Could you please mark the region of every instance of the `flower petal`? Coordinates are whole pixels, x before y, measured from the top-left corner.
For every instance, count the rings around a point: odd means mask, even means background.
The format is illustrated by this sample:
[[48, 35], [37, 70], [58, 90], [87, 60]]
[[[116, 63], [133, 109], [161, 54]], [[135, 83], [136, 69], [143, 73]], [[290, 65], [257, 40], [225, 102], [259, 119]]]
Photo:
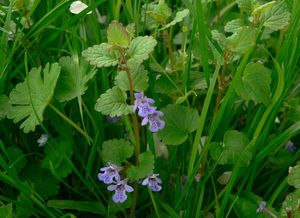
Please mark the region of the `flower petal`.
[[[80, 1], [74, 1], [70, 6], [69, 11], [70, 9], [70, 12], [74, 14], [78, 14], [87, 8], [88, 6], [84, 3]], [[86, 14], [90, 14], [92, 13], [91, 11]]]

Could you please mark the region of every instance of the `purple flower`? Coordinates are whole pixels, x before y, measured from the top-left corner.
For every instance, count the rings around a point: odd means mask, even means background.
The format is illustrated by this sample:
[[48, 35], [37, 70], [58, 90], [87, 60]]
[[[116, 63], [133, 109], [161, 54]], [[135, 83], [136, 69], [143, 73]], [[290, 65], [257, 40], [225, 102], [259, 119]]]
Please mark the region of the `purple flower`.
[[117, 183], [113, 185], [109, 185], [107, 188], [107, 190], [111, 191], [115, 191], [115, 193], [112, 198], [115, 203], [123, 203], [127, 198], [126, 192], [133, 192], [134, 190], [131, 186], [127, 185], [127, 183], [126, 178], [125, 180], [121, 180], [117, 182]]
[[155, 102], [153, 99], [152, 99], [145, 96], [143, 92], [139, 92], [141, 93], [135, 93], [135, 99], [134, 106], [133, 108], [135, 112], [138, 108], [139, 110], [139, 116], [145, 116], [150, 112], [154, 112], [156, 108], [153, 107], [149, 105], [152, 104]]
[[162, 182], [160, 178], [158, 178], [159, 174], [154, 174], [151, 176], [149, 176], [142, 181], [142, 185], [148, 185], [148, 187], [153, 191], [158, 192], [163, 188], [160, 185]]
[[159, 118], [164, 114], [160, 111], [155, 111], [155, 112], [144, 117], [144, 119], [142, 121], [142, 125], [146, 125], [149, 121], [150, 126], [149, 127], [150, 131], [155, 132], [156, 132], [160, 129], [161, 129], [165, 126], [165, 122]]
[[38, 144], [39, 142], [38, 147], [41, 147], [45, 145], [46, 144], [47, 144], [49, 137], [49, 135], [47, 134], [41, 134], [40, 138], [37, 140], [37, 142]]
[[266, 207], [266, 203], [267, 202], [263, 201], [259, 204], [259, 206], [256, 211], [257, 213], [265, 211]]
[[106, 167], [101, 168], [100, 171], [104, 173], [98, 173], [98, 179], [106, 184], [110, 184], [114, 182], [113, 180], [114, 178], [116, 182], [120, 181], [120, 177], [119, 173], [120, 169], [119, 167], [111, 163], [108, 163], [108, 166]]
[[297, 148], [296, 147], [292, 141], [288, 141], [284, 146], [285, 146], [286, 150], [292, 153], [296, 152]]
[[139, 105], [139, 110], [138, 115], [141, 117], [145, 117], [150, 114], [152, 114], [156, 111], [156, 107], [153, 107], [148, 104], [144, 104], [140, 106]]

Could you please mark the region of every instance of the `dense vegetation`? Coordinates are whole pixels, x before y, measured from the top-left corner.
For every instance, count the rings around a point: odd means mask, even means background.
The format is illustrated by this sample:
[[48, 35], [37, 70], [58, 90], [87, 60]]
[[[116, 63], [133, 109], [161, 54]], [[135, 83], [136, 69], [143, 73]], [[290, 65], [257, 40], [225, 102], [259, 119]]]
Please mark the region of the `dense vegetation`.
[[217, 217], [241, 217], [245, 218], [262, 217], [300, 217], [300, 86], [299, 66], [300, 46], [300, 0], [261, 1], [257, 0], [161, 0], [157, 1], [137, 0], [87, 0], [83, 2], [66, 0], [5, 0], [0, 3], [0, 217]]

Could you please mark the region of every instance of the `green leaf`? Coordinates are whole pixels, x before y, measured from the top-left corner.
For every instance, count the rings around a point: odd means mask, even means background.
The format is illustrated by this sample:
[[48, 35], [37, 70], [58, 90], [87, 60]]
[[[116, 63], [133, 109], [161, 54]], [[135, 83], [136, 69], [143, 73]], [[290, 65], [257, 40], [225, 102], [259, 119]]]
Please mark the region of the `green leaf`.
[[142, 13], [143, 17], [142, 18], [146, 25], [148, 29], [153, 29], [158, 28], [158, 27], [167, 23], [167, 19], [171, 16], [172, 12], [171, 10], [165, 2], [164, 0], [160, 0], [158, 3], [154, 2], [147, 4], [143, 5], [142, 10], [143, 10]]
[[227, 49], [233, 52], [240, 54], [244, 54], [250, 47], [254, 46], [255, 42], [256, 32], [256, 30], [250, 27], [242, 27], [238, 29], [237, 30], [234, 34], [230, 36], [226, 39]]
[[300, 189], [300, 163], [297, 164], [297, 165], [291, 168], [290, 167], [288, 178], [288, 184], [295, 187], [295, 188]]
[[128, 61], [128, 64], [129, 62], [131, 66], [133, 65], [137, 65], [141, 63], [145, 60], [149, 58], [149, 54], [153, 51], [155, 46], [157, 45], [157, 41], [151, 36], [141, 36], [134, 38], [131, 42], [128, 50], [128, 54], [130, 58]]
[[291, 211], [293, 213], [293, 217], [299, 217], [300, 213], [299, 209], [298, 209], [300, 206], [300, 189], [296, 189], [295, 191], [287, 195], [283, 203], [282, 204], [281, 212], [280, 214], [282, 218], [288, 217], [287, 215], [287, 211]]
[[115, 66], [118, 64], [119, 60], [119, 53], [118, 51], [113, 49], [112, 45], [111, 45], [107, 43], [102, 43], [99, 45], [95, 45], [92, 47], [87, 48], [87, 49], [82, 52], [82, 56], [92, 65], [94, 65], [98, 67], [104, 67]]
[[52, 64], [47, 64], [43, 71], [43, 75], [41, 75], [41, 67], [37, 68], [34, 68], [30, 71], [28, 76], [23, 83], [19, 83], [14, 90], [12, 90], [9, 96], [10, 99], [9, 102], [12, 106], [10, 110], [8, 111], [7, 116], [9, 119], [13, 119], [15, 123], [25, 119], [20, 127], [27, 133], [35, 130], [35, 128], [39, 123], [39, 121], [43, 122], [43, 113], [45, 109], [50, 102], [54, 93], [54, 91], [60, 72], [60, 67], [58, 63]]
[[216, 41], [222, 48], [225, 48], [226, 46], [226, 40], [227, 40], [225, 35], [217, 30], [213, 30], [211, 31], [212, 37], [212, 39]]
[[11, 109], [11, 105], [9, 103], [9, 98], [5, 95], [1, 95], [0, 98], [0, 120], [4, 118], [5, 118], [5, 117], [10, 109]]
[[168, 105], [168, 106], [164, 108], [161, 110], [164, 114], [165, 115], [161, 118], [165, 121], [166, 124], [164, 128], [157, 133], [158, 137], [162, 140], [163, 143], [170, 145], [177, 145], [181, 144], [186, 141], [187, 137], [188, 139], [188, 134], [196, 130], [198, 125], [199, 116], [197, 110], [189, 108], [189, 107], [178, 105]]
[[249, 218], [266, 218], [270, 217], [263, 213], [257, 213], [256, 211], [259, 205], [258, 200], [252, 199], [254, 198], [252, 193], [250, 194], [244, 194], [243, 192], [243, 195], [235, 196], [236, 195], [231, 195], [231, 199], [234, 204], [233, 208], [236, 213], [237, 215], [238, 213], [238, 217]]
[[[137, 92], [141, 92], [145, 91], [148, 87], [149, 86], [148, 81], [149, 79], [147, 74], [148, 74], [147, 70], [144, 69], [143, 65], [137, 65], [132, 68], [130, 68], [131, 77], [133, 81], [133, 90]], [[115, 85], [117, 86], [121, 89], [125, 91], [131, 90], [130, 89], [127, 73], [124, 71], [120, 71], [115, 78]]]
[[22, 217], [26, 218], [29, 217], [33, 217], [33, 216], [35, 212], [35, 208], [33, 204], [33, 202], [25, 193], [21, 192], [18, 196], [17, 198], [16, 209], [16, 217]]
[[14, 217], [12, 204], [11, 203], [9, 204], [0, 206], [0, 217], [3, 218], [12, 218]]
[[87, 64], [83, 60], [79, 61], [78, 56], [74, 56], [70, 57], [70, 56], [60, 58], [59, 63], [62, 69], [60, 76], [58, 80], [55, 96], [59, 101], [69, 101], [77, 97], [84, 95], [88, 87], [87, 86], [88, 81], [95, 75], [95, 71], [90, 70]]
[[125, 27], [120, 23], [117, 21], [115, 20], [111, 22], [107, 30], [107, 35], [108, 43], [112, 45], [115, 45], [121, 47], [126, 48], [128, 47], [131, 40], [131, 36], [130, 35], [127, 31]]
[[52, 208], [73, 210], [77, 211], [88, 212], [96, 214], [99, 214], [104, 216], [107, 212], [106, 208], [104, 206], [100, 201], [96, 202], [88, 201], [83, 201], [65, 200], [51, 200], [47, 201], [47, 206]]
[[177, 12], [174, 18], [171, 22], [167, 24], [162, 28], [160, 29], [163, 30], [175, 25], [176, 24], [182, 21], [185, 17], [189, 15], [189, 10], [187, 9], [183, 9], [185, 10], [179, 11]]
[[245, 101], [252, 100], [257, 103], [262, 103], [266, 105], [269, 103], [270, 99], [271, 89], [270, 91], [271, 79], [271, 71], [267, 68], [260, 64], [251, 62], [246, 65], [242, 78], [241, 78], [241, 82], [237, 83], [236, 91], [238, 95], [242, 97]]
[[[160, 75], [155, 82], [154, 88], [154, 92], [164, 94], [170, 95], [175, 93], [179, 91], [165, 75], [160, 74]], [[170, 75], [169, 78], [176, 82], [176, 77], [174, 75]]]
[[45, 156], [42, 162], [42, 167], [48, 169], [53, 172], [53, 173], [58, 179], [63, 178], [70, 174], [72, 171], [72, 167], [69, 162], [72, 156], [73, 152], [73, 145], [72, 140], [68, 137], [61, 137], [54, 141], [50, 141], [45, 148]]
[[127, 141], [123, 139], [112, 139], [114, 140], [109, 140], [104, 142], [102, 145], [102, 157], [104, 162], [111, 162], [117, 165], [122, 165], [120, 164], [126, 160], [126, 159], [131, 157], [132, 156], [134, 151], [134, 147]]
[[253, 8], [256, 3], [256, 0], [235, 0], [237, 3], [241, 11], [246, 12], [244, 13], [250, 14], [252, 12]]
[[9, 147], [5, 149], [9, 158], [9, 161], [10, 167], [14, 167], [17, 172], [20, 172], [25, 166], [27, 162], [27, 160], [24, 155], [22, 151], [22, 150], [17, 147]]
[[33, 184], [34, 188], [34, 189], [43, 199], [47, 199], [49, 196], [53, 196], [57, 194], [59, 186], [58, 187], [58, 182], [54, 177], [51, 172], [47, 170], [40, 167], [40, 165], [36, 164], [30, 164], [25, 167], [23, 172], [22, 174], [22, 178], [32, 184]]
[[281, 2], [274, 4], [270, 9], [263, 12], [260, 17], [260, 22], [266, 27], [275, 31], [282, 29], [288, 26], [291, 14], [290, 13], [288, 10], [287, 5], [284, 1], [281, 1]]
[[126, 93], [116, 86], [111, 89], [108, 89], [105, 93], [101, 95], [97, 102], [95, 106], [95, 110], [102, 113], [104, 115], [117, 116], [126, 115], [132, 113], [133, 113], [133, 108], [132, 106], [127, 104], [126, 101], [126, 97], [127, 99]]
[[140, 154], [139, 159], [140, 167], [132, 166], [127, 170], [127, 176], [129, 179], [130, 180], [135, 181], [146, 177], [153, 174], [154, 164], [154, 157], [151, 151], [145, 151], [144, 153]]
[[237, 31], [239, 28], [243, 27], [244, 23], [245, 22], [241, 19], [236, 19], [232, 20], [226, 23], [225, 27], [224, 28], [225, 32], [229, 32], [233, 33]]
[[249, 142], [249, 141], [245, 134], [234, 130], [230, 130], [225, 133], [222, 146], [217, 143], [214, 143], [210, 151], [213, 159], [219, 161], [218, 163], [222, 165], [227, 164], [233, 164], [237, 161], [240, 160], [242, 165], [243, 165], [247, 166], [250, 162], [252, 156], [251, 152], [245, 149]]

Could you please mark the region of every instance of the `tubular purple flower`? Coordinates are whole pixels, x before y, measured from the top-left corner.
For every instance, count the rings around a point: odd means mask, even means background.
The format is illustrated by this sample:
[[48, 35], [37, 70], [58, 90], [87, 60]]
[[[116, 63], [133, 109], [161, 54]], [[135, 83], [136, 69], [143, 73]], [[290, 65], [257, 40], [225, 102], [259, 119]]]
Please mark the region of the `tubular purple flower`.
[[262, 212], [266, 209], [266, 203], [267, 202], [263, 201], [259, 204], [259, 206], [256, 211], [257, 213]]
[[160, 175], [158, 174], [154, 174], [151, 176], [149, 176], [142, 181], [142, 185], [148, 185], [148, 186], [151, 190], [155, 192], [159, 192], [162, 188], [160, 184], [162, 183], [161, 179], [157, 177]]
[[104, 183], [106, 184], [110, 184], [114, 182], [114, 178], [116, 183], [117, 182], [120, 181], [120, 177], [119, 173], [120, 169], [119, 167], [111, 163], [108, 163], [108, 166], [106, 167], [101, 168], [100, 171], [104, 173], [98, 173], [98, 179]]
[[145, 117], [150, 114], [152, 114], [156, 111], [156, 107], [153, 107], [148, 104], [143, 104], [143, 105], [139, 107], [139, 110], [138, 115], [141, 117]]
[[146, 116], [142, 121], [142, 125], [146, 125], [149, 121], [150, 126], [149, 127], [150, 131], [155, 132], [156, 132], [161, 129], [164, 128], [165, 124], [165, 122], [159, 118], [164, 114], [160, 111], [155, 111], [155, 112]]
[[155, 101], [152, 99], [145, 96], [144, 97], [144, 93], [142, 92], [138, 93], [133, 94], [135, 95], [135, 100], [133, 110], [136, 111], [138, 107], [140, 109], [142, 106], [146, 104], [147, 105], [150, 107], [152, 107], [148, 104], [153, 104]]
[[125, 179], [117, 182], [116, 184], [108, 186], [107, 189], [107, 190], [111, 191], [115, 191], [115, 193], [112, 198], [115, 203], [123, 203], [127, 198], [126, 192], [132, 192], [135, 190], [130, 186], [128, 185], [126, 179]]

